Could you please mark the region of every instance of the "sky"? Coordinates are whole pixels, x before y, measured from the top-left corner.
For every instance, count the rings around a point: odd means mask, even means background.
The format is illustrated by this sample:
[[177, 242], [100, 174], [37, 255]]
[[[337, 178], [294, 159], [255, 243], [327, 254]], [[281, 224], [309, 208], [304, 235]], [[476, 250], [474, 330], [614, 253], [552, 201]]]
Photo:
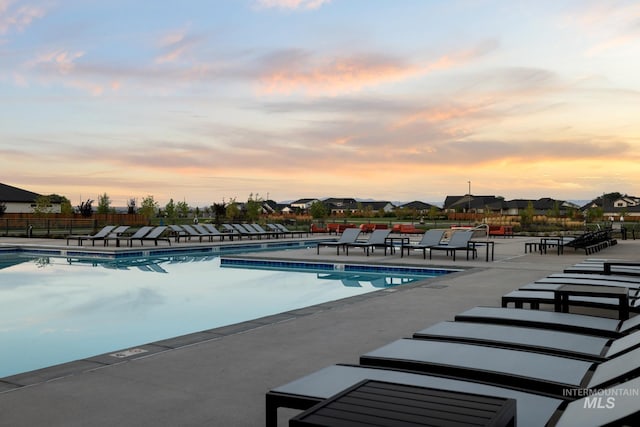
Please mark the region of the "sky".
[[251, 197], [283, 201], [301, 198], [346, 197], [394, 201], [442, 201], [449, 195], [496, 195], [509, 199], [550, 197], [563, 200], [588, 200], [613, 191], [640, 197], [640, 1], [561, 0], [191, 0], [177, 1], [85, 0], [0, 0], [0, 182], [35, 192], [64, 195], [75, 205], [106, 193], [115, 207], [151, 196], [163, 207], [170, 199], [198, 206]]

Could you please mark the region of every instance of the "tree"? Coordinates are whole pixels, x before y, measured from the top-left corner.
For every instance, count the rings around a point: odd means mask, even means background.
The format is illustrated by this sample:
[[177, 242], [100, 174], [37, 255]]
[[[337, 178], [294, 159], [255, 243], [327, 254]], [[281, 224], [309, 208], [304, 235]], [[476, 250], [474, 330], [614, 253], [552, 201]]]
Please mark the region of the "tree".
[[250, 193], [249, 197], [245, 206], [246, 214], [248, 220], [255, 222], [260, 216], [262, 209], [262, 200], [256, 192], [255, 198], [252, 193]]
[[33, 211], [36, 216], [44, 216], [51, 213], [52, 207], [51, 200], [49, 196], [38, 196], [35, 201], [35, 206], [33, 207]]
[[327, 209], [324, 203], [320, 201], [316, 201], [310, 206], [309, 211], [312, 217], [312, 218], [321, 220], [326, 218], [328, 214], [328, 213]]
[[374, 212], [372, 206], [370, 205], [365, 206], [367, 207], [362, 208], [362, 204], [360, 203], [359, 209], [362, 213], [362, 217], [365, 218], [370, 218], [374, 216]]
[[521, 223], [523, 227], [532, 223], [535, 212], [534, 205], [533, 207], [533, 202], [529, 201], [526, 208], [522, 211], [520, 215], [521, 219]]
[[0, 216], [4, 215], [4, 214], [6, 211], [6, 204], [4, 202], [0, 202]]
[[98, 215], [99, 214], [107, 214], [111, 211], [110, 210], [111, 201], [107, 193], [103, 193], [99, 198], [97, 210]]
[[73, 213], [74, 209], [69, 200], [69, 199], [64, 196], [60, 196], [60, 195], [54, 193], [54, 194], [49, 195], [50, 200], [52, 203], [59, 202], [60, 204], [60, 213], [69, 215]]
[[88, 217], [92, 216], [93, 212], [93, 210], [92, 206], [93, 200], [89, 199], [85, 202], [81, 202], [81, 203], [77, 208], [78, 212], [84, 217]]
[[61, 213], [64, 214], [68, 214], [66, 215], [73, 213], [73, 208], [69, 199], [64, 196], [56, 196], [59, 198], [61, 207]]
[[154, 217], [159, 207], [158, 203], [154, 199], [153, 195], [147, 195], [143, 200], [140, 208], [139, 213], [147, 217], [149, 220]]
[[560, 206], [558, 201], [554, 201], [554, 204], [552, 208], [547, 212], [547, 216], [551, 217], [552, 218], [559, 218], [560, 216]]
[[171, 223], [175, 222], [175, 220], [177, 217], [177, 211], [176, 206], [172, 198], [171, 198], [167, 204], [166, 204], [164, 209], [167, 220]]
[[233, 222], [234, 220], [240, 216], [240, 210], [235, 198], [231, 198], [229, 202], [226, 207], [225, 213], [227, 218], [231, 221]]
[[222, 222], [222, 220], [226, 214], [226, 208], [224, 203], [213, 203], [212, 207], [211, 205], [211, 210], [213, 214], [214, 218], [214, 222], [218, 225]]
[[177, 202], [176, 209], [179, 217], [182, 218], [187, 218], [189, 215], [190, 210], [189, 205], [185, 202], [187, 201]]
[[439, 214], [438, 208], [437, 207], [432, 205], [429, 210], [427, 214], [428, 218], [434, 223], [434, 227], [436, 224], [436, 220]]
[[606, 200], [610, 200], [613, 201], [621, 198], [624, 196], [619, 192], [612, 192], [610, 193], [604, 194], [603, 196]]
[[130, 214], [135, 214], [136, 212], [136, 202], [135, 198], [130, 198], [127, 205], [127, 213]]
[[604, 216], [604, 211], [602, 207], [594, 207], [596, 208], [591, 208], [587, 210], [586, 217], [588, 222], [593, 222], [598, 219], [602, 219]]

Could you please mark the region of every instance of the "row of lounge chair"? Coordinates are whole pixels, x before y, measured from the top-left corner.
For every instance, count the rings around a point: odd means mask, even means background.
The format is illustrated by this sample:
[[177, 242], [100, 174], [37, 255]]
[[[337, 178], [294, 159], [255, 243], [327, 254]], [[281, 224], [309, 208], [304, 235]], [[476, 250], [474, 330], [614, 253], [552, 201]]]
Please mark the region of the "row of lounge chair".
[[[520, 426], [571, 426], [640, 425], [640, 315], [623, 320], [591, 315], [516, 308], [476, 307], [455, 316], [453, 320], [439, 323], [362, 355], [358, 364], [335, 364], [271, 390], [266, 395], [266, 426], [276, 426], [278, 406], [306, 410], [294, 419], [318, 420], [322, 416], [331, 415], [331, 423], [316, 425], [335, 425], [347, 418], [352, 422], [389, 417], [384, 425], [395, 425], [396, 419], [430, 418], [434, 423], [455, 415], [463, 426], [471, 423], [472, 419], [466, 419], [468, 409], [452, 408], [449, 397], [425, 410], [421, 399], [429, 400], [439, 393], [449, 393], [481, 405], [485, 398], [499, 398], [515, 402], [515, 416], [499, 419]], [[557, 273], [544, 278], [540, 283], [581, 283], [585, 286], [630, 286], [640, 281], [640, 264], [630, 263], [629, 268], [637, 268], [637, 274], [624, 276], [595, 273]], [[387, 413], [387, 403], [394, 400], [399, 388], [408, 386], [426, 390], [415, 403], [405, 402], [401, 412]], [[374, 397], [358, 390], [370, 381], [383, 382], [388, 387], [377, 387]], [[476, 414], [475, 422], [483, 425], [485, 414]]]
[[545, 237], [540, 238], [539, 242], [529, 242], [525, 243], [525, 252], [536, 250], [541, 254], [545, 254], [553, 248], [558, 255], [564, 254], [564, 248], [573, 248], [575, 251], [580, 250], [584, 250], [586, 255], [590, 255], [617, 244], [617, 240], [612, 237], [612, 233], [609, 228], [604, 230], [590, 231], [577, 236], [567, 236]]
[[144, 226], [140, 228], [131, 235], [126, 234], [129, 230], [130, 226], [119, 226], [109, 225], [104, 227], [93, 235], [71, 235], [67, 237], [67, 245], [74, 239], [80, 247], [85, 242], [91, 242], [93, 247], [97, 241], [102, 242], [104, 246], [108, 246], [111, 241], [115, 241], [118, 247], [122, 241], [131, 247], [134, 241], [138, 241], [142, 244], [146, 241], [152, 241], [157, 245], [159, 241], [166, 241], [170, 243], [170, 239], [167, 234], [171, 235], [176, 242], [197, 239], [201, 242], [205, 239], [212, 242], [215, 237], [221, 241], [227, 239], [231, 240], [244, 238], [268, 238], [301, 237], [307, 232], [293, 231], [289, 230], [281, 224], [268, 224], [270, 231], [263, 229], [259, 224], [224, 224], [224, 231], [219, 231], [213, 224], [206, 224], [155, 226]]
[[[400, 238], [401, 243], [400, 248], [403, 257], [405, 250], [408, 256], [413, 250], [422, 250], [424, 260], [428, 251], [431, 260], [435, 251], [444, 251], [448, 255], [453, 254], [453, 261], [456, 261], [456, 252], [465, 250], [468, 261], [470, 253], [474, 258], [477, 254], [476, 249], [472, 241], [474, 234], [474, 230], [457, 230], [453, 233], [448, 241], [444, 241], [444, 237], [447, 230], [441, 229], [430, 229], [423, 234], [421, 240], [414, 244], [409, 243], [409, 238]], [[394, 250], [394, 244], [390, 237], [392, 230], [387, 229], [375, 230], [370, 234], [368, 239], [362, 241], [358, 239], [361, 234], [361, 230], [356, 228], [346, 228], [337, 241], [318, 242], [317, 247], [317, 254], [320, 254], [320, 247], [336, 247], [336, 255], [340, 255], [341, 249], [347, 256], [349, 253], [349, 248], [361, 248], [365, 251], [367, 256], [376, 248], [383, 247], [386, 255], [387, 249]]]
[[71, 240], [76, 240], [78, 245], [82, 246], [83, 242], [90, 241], [94, 247], [96, 241], [102, 241], [104, 246], [108, 246], [111, 241], [116, 241], [116, 246], [120, 246], [121, 242], [126, 242], [128, 246], [132, 246], [134, 241], [139, 241], [142, 246], [144, 241], [152, 241], [157, 246], [159, 241], [166, 241], [170, 243], [169, 239], [163, 235], [168, 228], [165, 226], [144, 226], [140, 228], [131, 235], [124, 234], [131, 228], [128, 226], [118, 226], [110, 225], [104, 227], [96, 233], [92, 235], [71, 235], [66, 238], [67, 246]]

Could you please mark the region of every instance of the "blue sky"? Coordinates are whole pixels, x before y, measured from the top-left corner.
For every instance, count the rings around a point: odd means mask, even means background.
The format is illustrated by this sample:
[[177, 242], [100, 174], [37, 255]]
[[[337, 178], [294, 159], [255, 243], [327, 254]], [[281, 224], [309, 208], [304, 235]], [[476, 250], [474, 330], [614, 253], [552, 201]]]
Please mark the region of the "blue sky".
[[232, 198], [243, 201], [251, 194], [278, 200], [326, 196], [402, 200], [443, 201], [446, 195], [466, 193], [471, 180], [473, 194], [491, 194], [512, 198], [590, 199], [611, 190], [640, 196], [637, 167], [640, 150], [640, 3], [631, 1], [396, 1], [324, 0], [153, 1], [0, 0], [0, 166], [4, 183], [40, 193], [65, 195], [75, 204], [106, 192], [116, 205], [151, 195], [163, 205], [171, 198], [202, 206]]

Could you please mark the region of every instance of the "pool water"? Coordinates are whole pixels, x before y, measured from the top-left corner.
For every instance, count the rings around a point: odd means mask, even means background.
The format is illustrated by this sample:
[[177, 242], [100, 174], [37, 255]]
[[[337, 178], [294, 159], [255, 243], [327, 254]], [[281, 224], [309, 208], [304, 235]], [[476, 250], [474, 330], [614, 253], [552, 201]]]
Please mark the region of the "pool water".
[[232, 324], [424, 279], [429, 276], [409, 276], [397, 274], [344, 273], [331, 271], [287, 271], [253, 268], [221, 268], [218, 256], [187, 255], [128, 260], [86, 260], [57, 257], [14, 256], [0, 258], [0, 343], [0, 378], [53, 365], [111, 352], [186, 334]]

